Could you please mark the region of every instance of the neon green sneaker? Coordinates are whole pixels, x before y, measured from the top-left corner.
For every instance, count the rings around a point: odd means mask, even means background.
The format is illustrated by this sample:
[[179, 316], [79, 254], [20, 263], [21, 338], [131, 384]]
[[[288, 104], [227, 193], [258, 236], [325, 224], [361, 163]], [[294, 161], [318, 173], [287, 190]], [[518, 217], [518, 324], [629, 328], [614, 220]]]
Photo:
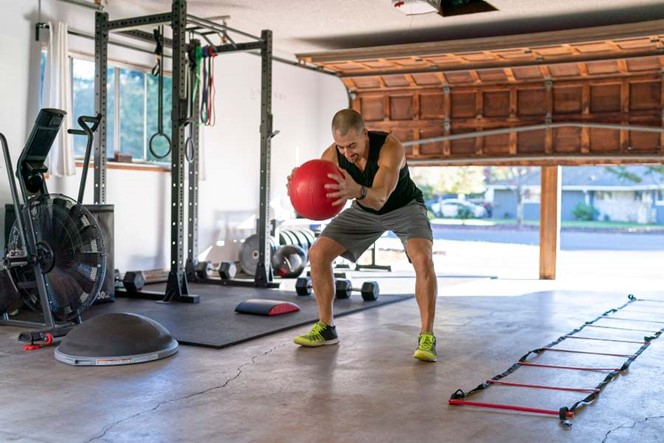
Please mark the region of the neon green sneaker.
[[418, 347], [415, 352], [413, 356], [415, 358], [424, 361], [434, 362], [437, 361], [436, 347], [436, 338], [432, 333], [424, 332], [419, 335], [418, 342]]
[[337, 335], [335, 326], [330, 326], [320, 321], [313, 325], [311, 331], [306, 334], [299, 336], [294, 339], [294, 343], [302, 346], [311, 347], [316, 347], [320, 346], [338, 344], [339, 340]]

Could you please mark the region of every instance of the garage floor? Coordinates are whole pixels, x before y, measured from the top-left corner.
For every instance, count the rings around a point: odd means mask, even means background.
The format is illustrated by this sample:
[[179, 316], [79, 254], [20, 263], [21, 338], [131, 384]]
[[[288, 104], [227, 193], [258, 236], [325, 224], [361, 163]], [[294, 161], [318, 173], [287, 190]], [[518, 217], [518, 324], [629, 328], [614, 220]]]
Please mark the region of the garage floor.
[[[160, 361], [125, 367], [71, 367], [53, 359], [53, 347], [26, 353], [16, 339], [19, 328], [0, 327], [0, 441], [13, 442], [405, 442], [661, 442], [664, 434], [664, 411], [660, 385], [664, 375], [664, 337], [658, 339], [633, 362], [628, 371], [607, 385], [596, 402], [579, 412], [568, 429], [555, 417], [447, 405], [451, 394], [459, 388], [468, 390], [508, 368], [527, 352], [543, 346], [611, 308], [625, 304], [628, 293], [660, 301], [664, 312], [664, 282], [657, 273], [655, 257], [642, 253], [613, 256], [608, 253], [569, 253], [560, 255], [559, 279], [552, 281], [537, 280], [537, 248], [496, 246], [443, 242], [436, 257], [441, 286], [436, 326], [440, 362], [428, 365], [411, 358], [419, 328], [419, 313], [414, 299], [339, 318], [337, 324], [342, 344], [318, 349], [304, 349], [292, 344], [292, 338], [309, 328], [300, 328], [220, 350], [183, 346], [175, 356]], [[555, 409], [572, 404], [587, 394], [558, 391], [494, 386], [477, 400]], [[592, 387], [606, 375], [581, 371], [523, 368], [513, 374], [518, 382]], [[592, 366], [612, 364], [625, 358], [572, 355], [570, 362]], [[657, 315], [657, 302], [651, 302], [639, 315], [652, 321], [664, 321], [664, 314]], [[404, 260], [388, 255], [378, 257], [405, 269]], [[457, 278], [463, 273], [500, 278]], [[623, 345], [619, 343], [608, 352], [630, 352]], [[664, 324], [648, 323], [646, 329], [659, 330]], [[390, 282], [386, 278], [380, 288], [386, 292]]]

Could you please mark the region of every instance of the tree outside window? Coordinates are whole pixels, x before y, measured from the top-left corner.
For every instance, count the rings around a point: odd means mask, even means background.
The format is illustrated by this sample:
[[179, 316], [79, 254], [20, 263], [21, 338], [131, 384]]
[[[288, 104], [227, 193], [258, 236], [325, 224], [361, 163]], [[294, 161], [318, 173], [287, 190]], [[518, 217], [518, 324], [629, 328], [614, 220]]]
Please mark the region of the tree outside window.
[[[77, 121], [80, 116], [95, 116], [94, 105], [95, 67], [93, 62], [76, 58], [72, 58], [72, 64], [71, 68], [72, 78], [72, 123], [76, 129], [79, 123]], [[114, 143], [115, 128], [115, 115], [113, 111], [115, 107], [114, 78], [115, 71], [113, 67], [109, 67], [107, 71], [108, 79], [107, 87], [109, 92], [106, 117], [107, 125], [107, 151], [112, 155]], [[80, 136], [74, 136], [74, 154], [81, 157], [85, 155], [85, 151], [87, 144], [87, 138]]]
[[[150, 137], [157, 132], [158, 122], [158, 78], [142, 70], [124, 67], [109, 66], [107, 74], [107, 111], [105, 116], [107, 124], [107, 157], [112, 157], [115, 152], [131, 155], [133, 160], [170, 162], [170, 154], [162, 159], [157, 159], [149, 152], [148, 145]], [[74, 123], [80, 115], [94, 115], [94, 97], [95, 67], [94, 62], [72, 57], [72, 102]], [[162, 115], [163, 131], [170, 139], [171, 133], [171, 121], [170, 121], [172, 81], [171, 77], [165, 77], [164, 82]], [[74, 150], [76, 157], [85, 155], [86, 141], [84, 137], [74, 137]], [[152, 147], [158, 155], [170, 151], [166, 140], [159, 136]], [[119, 120], [116, 123], [116, 114]]]

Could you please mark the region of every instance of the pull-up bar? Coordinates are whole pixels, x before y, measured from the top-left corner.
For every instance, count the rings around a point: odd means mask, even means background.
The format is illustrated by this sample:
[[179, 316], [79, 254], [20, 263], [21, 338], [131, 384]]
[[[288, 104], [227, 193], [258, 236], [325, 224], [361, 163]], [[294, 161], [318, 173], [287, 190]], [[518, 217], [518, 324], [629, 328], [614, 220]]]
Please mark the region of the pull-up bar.
[[214, 30], [221, 32], [230, 31], [237, 34], [250, 38], [254, 40], [261, 40], [261, 38], [257, 36], [241, 31], [223, 24], [220, 24], [207, 19], [202, 18], [187, 14], [187, 21], [190, 23], [196, 24], [209, 29]]
[[[420, 165], [464, 165], [471, 164], [476, 165], [485, 164], [498, 165], [503, 163], [526, 162], [538, 162], [547, 161], [559, 164], [575, 164], [579, 161], [615, 162], [616, 157], [628, 159], [632, 162], [651, 163], [658, 163], [664, 161], [664, 155], [656, 152], [644, 153], [635, 152], [627, 154], [623, 153], [613, 154], [580, 153], [572, 155], [568, 153], [517, 154], [506, 156], [480, 156], [452, 157], [429, 159], [409, 159], [410, 163]], [[403, 147], [424, 145], [432, 143], [468, 139], [524, 132], [556, 129], [561, 128], [591, 128], [613, 130], [642, 132], [664, 134], [664, 128], [651, 126], [616, 124], [575, 122], [557, 122], [486, 130], [452, 134], [402, 142]], [[626, 151], [635, 151], [632, 147], [628, 146]]]
[[569, 122], [561, 122], [559, 123], [550, 123], [522, 126], [487, 130], [433, 137], [429, 138], [402, 142], [402, 146], [410, 146], [445, 141], [449, 141], [488, 136], [543, 130], [572, 127], [579, 128], [594, 128], [599, 129], [622, 130], [657, 133], [664, 134], [664, 128], [660, 127], [615, 124], [593, 123]]

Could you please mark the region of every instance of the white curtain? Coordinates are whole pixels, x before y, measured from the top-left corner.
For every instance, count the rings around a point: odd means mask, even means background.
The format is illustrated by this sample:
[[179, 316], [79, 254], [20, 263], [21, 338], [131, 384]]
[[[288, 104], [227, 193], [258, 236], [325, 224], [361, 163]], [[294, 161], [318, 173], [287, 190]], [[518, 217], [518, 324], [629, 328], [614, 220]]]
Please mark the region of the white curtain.
[[68, 55], [68, 29], [66, 23], [57, 22], [49, 23], [50, 35], [45, 73], [42, 106], [48, 108], [54, 108], [64, 110], [67, 114], [61, 128], [48, 156], [47, 163], [50, 174], [56, 176], [68, 176], [76, 174], [72, 138], [66, 131], [72, 127], [71, 84], [70, 65]]

